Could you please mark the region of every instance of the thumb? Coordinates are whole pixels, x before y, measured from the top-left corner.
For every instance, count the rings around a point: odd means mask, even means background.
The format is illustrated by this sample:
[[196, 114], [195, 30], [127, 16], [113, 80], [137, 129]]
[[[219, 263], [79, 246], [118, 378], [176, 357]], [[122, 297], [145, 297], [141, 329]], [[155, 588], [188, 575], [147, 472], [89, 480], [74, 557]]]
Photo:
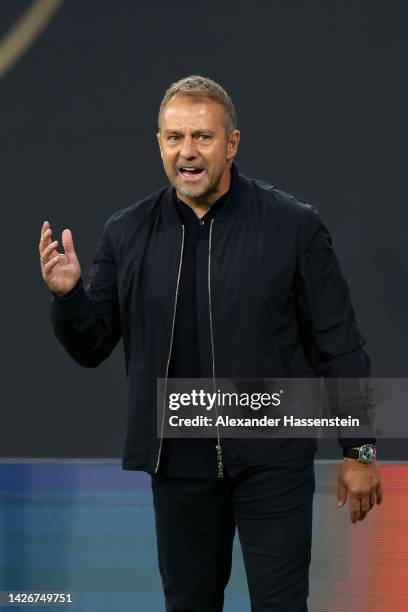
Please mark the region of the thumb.
[[347, 498], [347, 488], [345, 484], [341, 481], [338, 484], [337, 489], [338, 507], [342, 507], [345, 503]]
[[62, 233], [62, 241], [65, 253], [68, 259], [68, 261], [72, 261], [73, 259], [77, 259], [76, 254], [74, 249], [73, 240], [72, 234], [70, 229], [64, 229]]

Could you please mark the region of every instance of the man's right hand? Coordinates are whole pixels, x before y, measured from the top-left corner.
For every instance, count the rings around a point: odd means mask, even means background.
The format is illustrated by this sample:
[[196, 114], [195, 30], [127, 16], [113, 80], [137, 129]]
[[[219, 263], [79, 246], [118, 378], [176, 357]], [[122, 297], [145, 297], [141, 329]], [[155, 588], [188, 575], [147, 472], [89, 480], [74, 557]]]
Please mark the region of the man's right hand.
[[81, 276], [81, 270], [79, 262], [74, 249], [72, 234], [69, 229], [64, 229], [62, 233], [62, 242], [64, 249], [64, 254], [59, 254], [56, 249], [58, 244], [57, 240], [51, 242], [51, 237], [52, 231], [48, 221], [44, 221], [41, 231], [39, 247], [42, 276], [45, 282], [51, 291], [60, 296], [64, 295], [73, 289]]

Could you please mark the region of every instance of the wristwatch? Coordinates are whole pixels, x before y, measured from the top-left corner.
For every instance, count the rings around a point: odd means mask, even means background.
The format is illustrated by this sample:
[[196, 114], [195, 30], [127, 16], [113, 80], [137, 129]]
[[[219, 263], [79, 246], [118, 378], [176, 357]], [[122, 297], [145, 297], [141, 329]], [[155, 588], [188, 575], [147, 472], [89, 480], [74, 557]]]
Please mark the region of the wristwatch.
[[370, 464], [374, 462], [376, 458], [377, 453], [375, 445], [371, 444], [365, 444], [359, 447], [347, 448], [343, 449], [343, 456], [348, 458], [352, 458], [364, 464]]

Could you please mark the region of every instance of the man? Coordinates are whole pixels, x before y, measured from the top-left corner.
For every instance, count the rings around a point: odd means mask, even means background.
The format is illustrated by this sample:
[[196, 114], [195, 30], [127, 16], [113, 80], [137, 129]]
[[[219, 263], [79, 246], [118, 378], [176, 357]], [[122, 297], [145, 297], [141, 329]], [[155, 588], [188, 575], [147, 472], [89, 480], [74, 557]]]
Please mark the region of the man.
[[[50, 317], [57, 337], [75, 360], [85, 367], [95, 367], [110, 354], [122, 336], [129, 382], [129, 408], [123, 467], [151, 473], [160, 569], [168, 611], [222, 611], [224, 590], [230, 576], [232, 543], [236, 525], [242, 546], [253, 611], [305, 612], [307, 605], [314, 481], [313, 460], [316, 447], [315, 439], [230, 440], [218, 436], [213, 439], [167, 439], [156, 435], [156, 378], [252, 378], [324, 376], [328, 378], [369, 377], [370, 366], [356, 323], [347, 288], [331, 246], [329, 235], [314, 208], [269, 185], [243, 176], [234, 163], [240, 139], [233, 102], [220, 84], [200, 76], [191, 76], [171, 85], [161, 103], [157, 136], [164, 168], [172, 185], [113, 215], [107, 222], [85, 289], [70, 229], [62, 231], [63, 254], [59, 254], [48, 221], [43, 224], [39, 246], [43, 279], [53, 293]], [[340, 438], [345, 457], [338, 474], [339, 506], [349, 497], [351, 522], [361, 521], [382, 496], [380, 480], [373, 456], [375, 439], [364, 440]]]

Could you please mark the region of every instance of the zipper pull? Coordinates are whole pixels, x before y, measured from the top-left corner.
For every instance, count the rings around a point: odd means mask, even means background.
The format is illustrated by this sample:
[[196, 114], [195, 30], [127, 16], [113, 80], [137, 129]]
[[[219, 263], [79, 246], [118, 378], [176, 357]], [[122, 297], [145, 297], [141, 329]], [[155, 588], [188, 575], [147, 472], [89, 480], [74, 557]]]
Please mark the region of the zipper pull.
[[222, 454], [222, 450], [220, 445], [218, 444], [216, 445], [217, 455], [218, 474], [218, 478], [222, 478], [223, 476], [223, 471]]

